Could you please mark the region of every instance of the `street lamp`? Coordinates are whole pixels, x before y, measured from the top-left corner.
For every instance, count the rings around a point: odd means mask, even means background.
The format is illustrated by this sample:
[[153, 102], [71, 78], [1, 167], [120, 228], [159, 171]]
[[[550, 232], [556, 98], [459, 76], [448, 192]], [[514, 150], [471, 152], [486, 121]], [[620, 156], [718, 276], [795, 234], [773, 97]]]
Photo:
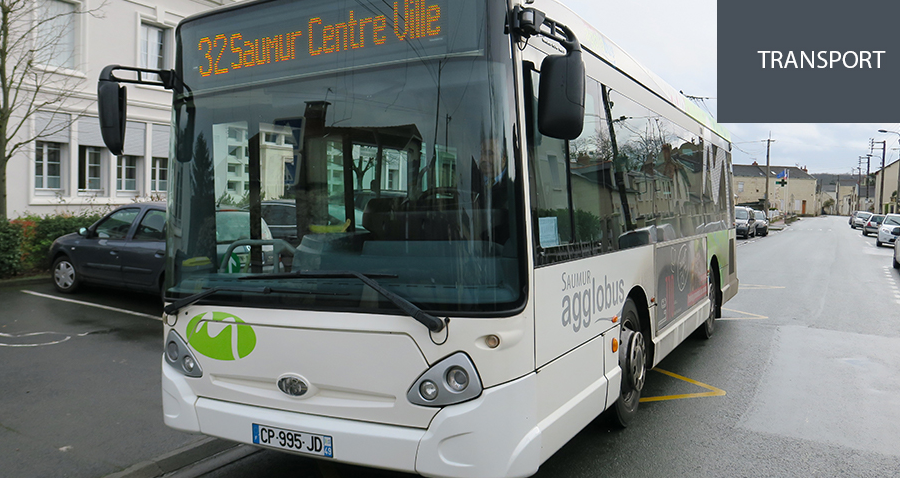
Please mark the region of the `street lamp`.
[[[900, 212], [900, 194], [900, 162], [898, 162], [898, 180], [897, 191], [895, 196], [894, 213]], [[900, 132], [886, 130], [880, 129], [878, 133], [890, 133], [898, 135], [898, 143], [900, 143]], [[884, 165], [882, 165], [882, 181], [885, 173], [884, 169]], [[883, 194], [883, 185], [882, 187], [882, 196]]]

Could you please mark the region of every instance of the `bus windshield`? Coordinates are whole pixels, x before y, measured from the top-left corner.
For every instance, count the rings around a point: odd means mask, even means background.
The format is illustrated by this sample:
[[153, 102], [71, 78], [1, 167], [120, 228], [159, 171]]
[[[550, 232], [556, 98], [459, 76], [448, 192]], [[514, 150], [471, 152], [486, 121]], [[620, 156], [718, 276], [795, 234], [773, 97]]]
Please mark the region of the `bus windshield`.
[[[256, 3], [254, 9], [235, 8], [184, 22], [178, 30], [178, 72], [185, 83], [174, 99], [173, 186], [169, 196], [170, 223], [167, 280], [168, 295], [176, 299], [213, 286], [228, 290], [209, 297], [216, 302], [264, 307], [353, 310], [396, 310], [396, 306], [357, 281], [299, 274], [285, 278], [286, 271], [354, 271], [376, 279], [381, 285], [425, 310], [475, 315], [506, 312], [522, 305], [524, 277], [520, 231], [522, 212], [513, 147], [515, 112], [509, 38], [503, 34], [505, 5], [477, 0], [384, 2], [307, 0]], [[223, 246], [215, 217], [223, 209], [247, 210], [250, 218], [238, 240]], [[253, 292], [268, 284], [267, 294]], [[251, 275], [256, 281], [235, 281]]]

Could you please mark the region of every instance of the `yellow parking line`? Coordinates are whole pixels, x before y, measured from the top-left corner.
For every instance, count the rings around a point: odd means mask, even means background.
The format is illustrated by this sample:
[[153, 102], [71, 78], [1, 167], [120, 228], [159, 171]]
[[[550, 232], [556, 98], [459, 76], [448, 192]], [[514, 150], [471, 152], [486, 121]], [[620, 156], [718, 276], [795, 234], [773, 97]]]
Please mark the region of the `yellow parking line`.
[[694, 393], [688, 394], [671, 395], [652, 397], [644, 397], [640, 399], [640, 402], [647, 402], [693, 398], [720, 396], [726, 395], [725, 391], [715, 387], [687, 378], [674, 373], [657, 368], [652, 369], [652, 370], [669, 376], [692, 384], [708, 390], [709, 392]]
[[761, 315], [725, 308], [723, 307], [721, 310], [745, 315], [747, 317], [722, 317], [715, 320], [744, 320], [753, 319], [757, 320], [762, 319], [768, 319], [769, 317]]

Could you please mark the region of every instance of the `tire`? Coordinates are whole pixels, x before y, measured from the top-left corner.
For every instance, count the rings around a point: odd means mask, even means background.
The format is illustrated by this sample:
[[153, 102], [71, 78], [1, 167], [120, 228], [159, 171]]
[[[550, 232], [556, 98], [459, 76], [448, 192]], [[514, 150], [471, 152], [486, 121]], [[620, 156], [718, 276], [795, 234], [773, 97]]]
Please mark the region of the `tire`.
[[893, 261], [893, 268], [896, 269], [900, 269], [900, 263], [895, 259], [897, 258], [893, 258], [892, 263]]
[[630, 297], [623, 306], [620, 336], [619, 362], [622, 369], [622, 384], [620, 390], [620, 395], [613, 407], [614, 411], [612, 415], [616, 424], [623, 428], [627, 427], [633, 420], [637, 413], [641, 393], [647, 373], [646, 363], [647, 359], [646, 346], [640, 324], [637, 306]]
[[877, 247], [881, 247], [883, 243], [879, 240], [876, 240], [876, 245]]
[[863, 229], [862, 235], [867, 237], [868, 236], [868, 232], [864, 230]]
[[54, 261], [52, 272], [52, 276], [55, 288], [60, 292], [65, 293], [73, 293], [80, 287], [80, 278], [74, 266], [67, 256], [61, 256]]
[[708, 295], [711, 303], [709, 315], [705, 322], [697, 329], [695, 334], [699, 338], [706, 340], [710, 339], [713, 335], [715, 330], [715, 319], [721, 316], [721, 294], [719, 290], [719, 284], [717, 271], [713, 270], [711, 274], [709, 274]]

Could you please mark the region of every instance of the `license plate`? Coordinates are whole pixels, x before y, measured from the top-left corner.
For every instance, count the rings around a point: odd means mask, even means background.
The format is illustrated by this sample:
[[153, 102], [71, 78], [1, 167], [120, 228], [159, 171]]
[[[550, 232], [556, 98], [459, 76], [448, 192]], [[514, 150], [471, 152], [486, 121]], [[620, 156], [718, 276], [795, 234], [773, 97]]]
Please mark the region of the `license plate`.
[[257, 424], [252, 424], [252, 442], [258, 445], [318, 456], [333, 458], [332, 436], [320, 435]]

